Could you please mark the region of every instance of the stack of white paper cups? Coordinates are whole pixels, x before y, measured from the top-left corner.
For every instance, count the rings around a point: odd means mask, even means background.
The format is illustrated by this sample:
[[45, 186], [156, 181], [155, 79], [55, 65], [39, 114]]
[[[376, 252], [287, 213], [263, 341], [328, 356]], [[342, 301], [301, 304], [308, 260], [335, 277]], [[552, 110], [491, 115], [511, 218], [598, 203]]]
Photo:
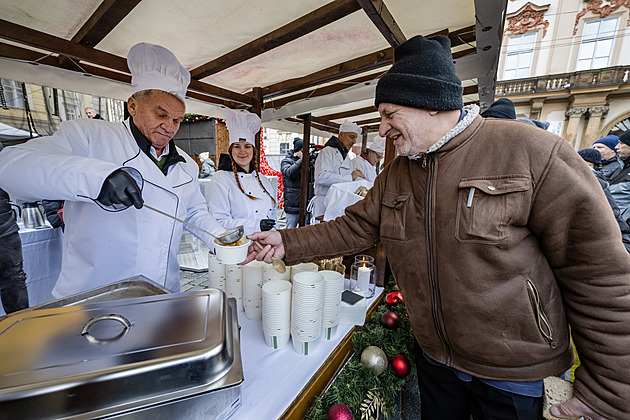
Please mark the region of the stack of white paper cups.
[[265, 283], [262, 287], [262, 321], [265, 343], [272, 348], [277, 349], [285, 346], [289, 341], [291, 329], [291, 292], [292, 286], [289, 281], [281, 280], [274, 280]]
[[341, 296], [344, 284], [344, 278], [342, 274], [336, 271], [324, 270], [318, 272], [324, 277], [324, 289], [322, 309], [322, 333], [325, 339], [329, 340], [335, 337], [340, 318]]
[[285, 272], [283, 273], [278, 272], [271, 264], [265, 264], [264, 269], [264, 281], [266, 282], [276, 280], [284, 280], [291, 281], [291, 267], [287, 265]]
[[225, 266], [213, 253], [209, 253], [208, 262], [208, 268], [209, 286], [226, 292], [226, 279]]
[[226, 280], [226, 293], [228, 297], [232, 297], [236, 299], [237, 305], [237, 311], [244, 311], [242, 295], [243, 293], [242, 282], [242, 266], [235, 264], [225, 264]]
[[291, 266], [291, 278], [293, 281], [293, 277], [300, 272], [317, 272], [319, 268], [317, 264], [310, 262], [308, 263], [302, 263]]
[[291, 316], [291, 333], [293, 345], [296, 352], [303, 355], [311, 354], [315, 350], [316, 340], [321, 336], [322, 320], [322, 306], [324, 290], [324, 277], [317, 272], [303, 271], [293, 275], [293, 286]]
[[262, 314], [262, 297], [263, 271], [265, 263], [260, 261], [253, 261], [241, 267], [242, 269], [243, 291], [243, 304], [246, 317], [252, 320], [261, 320]]

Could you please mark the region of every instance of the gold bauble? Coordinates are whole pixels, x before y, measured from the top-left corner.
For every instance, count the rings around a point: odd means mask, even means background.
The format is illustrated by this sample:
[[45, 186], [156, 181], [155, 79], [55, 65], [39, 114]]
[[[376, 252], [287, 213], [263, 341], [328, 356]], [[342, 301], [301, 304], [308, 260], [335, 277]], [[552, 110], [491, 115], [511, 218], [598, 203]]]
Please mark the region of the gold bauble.
[[385, 371], [388, 365], [387, 358], [383, 350], [378, 347], [374, 346], [367, 346], [361, 354], [361, 363], [368, 368], [378, 375]]

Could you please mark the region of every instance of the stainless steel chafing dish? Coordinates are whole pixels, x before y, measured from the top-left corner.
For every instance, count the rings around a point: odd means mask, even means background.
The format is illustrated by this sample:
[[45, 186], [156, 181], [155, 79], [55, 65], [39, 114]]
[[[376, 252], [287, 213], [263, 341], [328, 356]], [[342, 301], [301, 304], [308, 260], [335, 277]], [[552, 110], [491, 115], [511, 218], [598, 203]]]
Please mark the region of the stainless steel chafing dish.
[[56, 301], [12, 314], [0, 320], [0, 418], [77, 419], [95, 418], [172, 419], [225, 419], [240, 406], [243, 375], [240, 354], [240, 341], [235, 302], [216, 289], [175, 294], [156, 294], [119, 300], [99, 301], [104, 296], [114, 296], [100, 288], [93, 294], [101, 297], [76, 305], [77, 298]]

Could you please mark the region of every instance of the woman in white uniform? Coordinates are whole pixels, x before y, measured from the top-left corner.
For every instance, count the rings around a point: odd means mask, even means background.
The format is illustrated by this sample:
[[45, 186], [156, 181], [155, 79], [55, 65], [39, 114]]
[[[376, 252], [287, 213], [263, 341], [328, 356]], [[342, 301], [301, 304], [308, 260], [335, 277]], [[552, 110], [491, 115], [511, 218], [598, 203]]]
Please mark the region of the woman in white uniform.
[[260, 119], [257, 115], [250, 113], [237, 113], [230, 110], [225, 120], [229, 131], [229, 146], [228, 153], [220, 156], [218, 168], [207, 188], [208, 206], [210, 212], [226, 230], [243, 225], [245, 235], [260, 231], [270, 230], [274, 228], [276, 223], [276, 201], [272, 195], [273, 189], [270, 181], [259, 173], [258, 162], [259, 153], [255, 146], [255, 135], [260, 129]]
[[367, 180], [373, 183], [377, 175], [376, 167], [377, 163], [381, 160], [385, 151], [385, 139], [377, 135], [372, 141], [367, 144], [365, 153], [363, 152], [352, 160], [353, 168], [358, 169], [364, 174]]

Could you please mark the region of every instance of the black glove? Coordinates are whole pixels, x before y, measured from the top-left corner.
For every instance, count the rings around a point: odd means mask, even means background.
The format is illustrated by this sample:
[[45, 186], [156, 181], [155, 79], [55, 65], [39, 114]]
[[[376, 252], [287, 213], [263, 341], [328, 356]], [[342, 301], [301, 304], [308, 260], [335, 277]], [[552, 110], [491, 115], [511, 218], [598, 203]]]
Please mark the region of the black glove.
[[268, 231], [275, 227], [276, 221], [274, 220], [269, 218], [265, 218], [260, 221], [260, 227], [261, 231]]
[[132, 205], [139, 209], [143, 207], [143, 201], [141, 191], [135, 181], [127, 172], [122, 169], [117, 169], [108, 176], [105, 180], [97, 200], [105, 206], [110, 206], [116, 204], [122, 204], [128, 207]]

